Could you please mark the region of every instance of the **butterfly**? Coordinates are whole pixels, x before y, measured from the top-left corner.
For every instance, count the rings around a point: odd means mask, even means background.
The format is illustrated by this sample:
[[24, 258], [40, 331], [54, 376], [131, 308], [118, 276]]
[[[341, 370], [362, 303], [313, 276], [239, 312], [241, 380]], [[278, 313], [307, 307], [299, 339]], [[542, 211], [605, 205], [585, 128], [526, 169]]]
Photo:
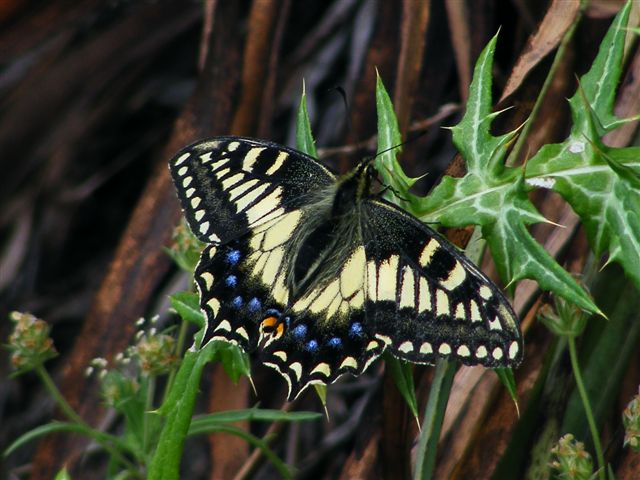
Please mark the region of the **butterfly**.
[[396, 357], [411, 362], [433, 364], [438, 357], [453, 357], [468, 365], [480, 364], [492, 368], [518, 365], [522, 359], [523, 347], [517, 316], [501, 291], [467, 258], [438, 233], [407, 212], [384, 199], [374, 184], [377, 177], [372, 158], [364, 160], [345, 176], [337, 176], [317, 160], [301, 152], [263, 140], [229, 136], [204, 140], [183, 149], [170, 162], [170, 170], [186, 220], [196, 237], [206, 243], [194, 275], [207, 325], [201, 345], [217, 340], [231, 342], [250, 352], [257, 351], [262, 362], [278, 371], [288, 383], [290, 400], [296, 397], [310, 384], [329, 384], [345, 373], [359, 375], [387, 349]]

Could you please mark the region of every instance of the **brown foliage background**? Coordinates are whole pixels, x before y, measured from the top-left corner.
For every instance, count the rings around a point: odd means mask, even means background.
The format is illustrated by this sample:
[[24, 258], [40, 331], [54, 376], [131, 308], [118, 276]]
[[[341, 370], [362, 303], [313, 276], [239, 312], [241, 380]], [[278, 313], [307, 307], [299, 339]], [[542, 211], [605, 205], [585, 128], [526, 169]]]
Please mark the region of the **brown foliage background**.
[[[276, 0], [186, 2], [177, 0], [99, 2], [95, 0], [36, 2], [9, 0], [0, 4], [0, 319], [11, 310], [31, 311], [51, 323], [59, 357], [48, 365], [68, 400], [90, 424], [114, 430], [118, 425], [102, 407], [95, 381], [82, 375], [92, 357], [112, 358], [131, 343], [137, 318], [167, 311], [166, 294], [188, 286], [162, 251], [181, 215], [165, 165], [175, 150], [199, 138], [225, 134], [257, 136], [292, 145], [295, 113], [304, 77], [318, 147], [325, 148], [327, 162], [343, 172], [367, 151], [375, 131], [375, 67], [392, 95], [403, 134], [427, 130], [427, 134], [407, 145], [401, 161], [412, 176], [429, 171], [422, 193], [448, 168], [451, 175], [462, 170], [447, 132], [437, 127], [456, 123], [464, 104], [474, 61], [490, 37], [501, 27], [495, 65], [495, 90], [501, 106], [515, 106], [498, 121], [500, 130], [516, 128], [530, 112], [562, 35], [579, 17], [578, 1], [488, 0], [403, 1], [343, 0], [312, 2]], [[378, 368], [359, 379], [343, 381], [328, 390], [331, 420], [269, 429], [278, 435], [274, 447], [284, 460], [298, 468], [298, 478], [408, 478], [416, 428], [393, 384]], [[537, 433], [533, 427], [515, 453], [511, 438], [523, 434], [511, 401], [491, 373], [479, 368], [462, 368], [456, 377], [442, 435], [436, 478], [499, 478], [506, 462], [520, 461], [524, 473]], [[528, 153], [567, 134], [568, 111], [565, 99], [576, 89], [575, 75], [586, 71], [620, 2], [595, 1], [581, 16], [579, 29], [556, 76], [528, 142]], [[86, 442], [72, 436], [54, 436], [22, 449], [4, 461], [3, 472], [35, 479], [51, 478], [62, 465], [70, 466], [75, 478], [102, 477], [105, 467], [100, 456], [88, 454]], [[183, 467], [184, 478], [273, 478], [274, 472], [239, 439], [216, 435], [188, 442]], [[57, 416], [51, 401], [30, 375], [0, 384], [0, 446], [4, 447], [20, 434]], [[521, 412], [540, 395], [536, 382], [545, 370], [544, 353], [553, 339], [532, 319], [538, 297], [534, 284], [522, 282], [514, 301], [526, 331], [526, 362], [516, 373]], [[572, 211], [553, 195], [539, 195], [535, 201], [549, 218], [569, 227], [560, 232], [546, 226], [535, 228], [536, 237], [578, 273], [589, 250]], [[636, 478], [638, 459], [620, 449], [619, 412], [640, 381], [636, 350], [605, 428], [607, 454], [619, 478]], [[234, 387], [220, 369], [212, 368], [202, 389], [201, 412], [249, 407], [257, 401], [244, 382]], [[640, 54], [631, 51], [617, 109], [622, 117], [640, 111]], [[258, 365], [254, 368], [261, 406], [279, 408], [285, 396], [282, 381]], [[428, 396], [431, 368], [415, 367], [421, 404]], [[609, 143], [623, 146], [632, 142], [638, 125], [630, 124], [616, 133]], [[318, 401], [308, 393], [295, 408], [321, 410]], [[0, 365], [3, 379], [10, 373], [5, 357]], [[344, 89], [349, 106], [346, 110], [336, 86]], [[10, 326], [3, 320], [0, 335], [5, 340]], [[244, 425], [259, 435], [264, 427]], [[176, 318], [162, 316], [167, 325]]]

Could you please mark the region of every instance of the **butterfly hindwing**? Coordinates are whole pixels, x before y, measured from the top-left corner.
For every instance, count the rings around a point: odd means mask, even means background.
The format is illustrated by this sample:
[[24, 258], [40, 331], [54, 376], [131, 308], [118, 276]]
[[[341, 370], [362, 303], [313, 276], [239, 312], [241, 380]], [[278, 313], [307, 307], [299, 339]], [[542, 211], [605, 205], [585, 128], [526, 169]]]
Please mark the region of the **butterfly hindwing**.
[[522, 356], [522, 342], [517, 319], [509, 303], [500, 291], [479, 269], [444, 238], [418, 220], [397, 207], [383, 200], [365, 200], [363, 209], [364, 241], [367, 253], [367, 316], [375, 325], [377, 336], [385, 341], [388, 347], [395, 356], [414, 362], [433, 363], [437, 356], [454, 356], [466, 364], [481, 364], [488, 367], [501, 367], [519, 364]]
[[207, 325], [202, 344], [212, 340], [222, 340], [238, 344], [249, 352], [257, 349], [264, 364], [277, 370], [287, 381], [289, 388], [289, 398], [294, 398], [308, 385], [314, 383], [330, 384], [343, 373], [360, 374], [384, 349], [384, 343], [374, 340], [374, 333], [365, 317], [364, 298], [366, 260], [362, 245], [350, 253], [341, 274], [331, 282], [318, 285], [294, 301], [285, 279], [289, 259], [287, 254], [293, 233], [290, 229], [294, 219], [302, 221], [307, 213], [294, 210], [257, 228], [245, 236], [218, 247], [211, 245], [204, 249], [194, 276], [200, 292], [201, 307], [207, 316]]
[[239, 137], [217, 137], [210, 140], [199, 142], [184, 149], [171, 160], [170, 169], [185, 216], [194, 234], [203, 242], [216, 244], [225, 243], [242, 235], [257, 226], [305, 204], [308, 192], [316, 192], [335, 183], [335, 177], [328, 169], [312, 158], [301, 153], [272, 143]]

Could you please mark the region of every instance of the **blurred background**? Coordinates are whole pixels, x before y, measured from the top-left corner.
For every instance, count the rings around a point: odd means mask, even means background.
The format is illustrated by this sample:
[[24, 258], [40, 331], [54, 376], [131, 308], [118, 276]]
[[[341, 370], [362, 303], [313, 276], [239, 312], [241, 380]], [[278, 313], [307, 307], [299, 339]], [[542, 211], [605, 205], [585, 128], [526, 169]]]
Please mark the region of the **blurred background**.
[[[173, 153], [194, 140], [214, 135], [248, 135], [294, 146], [296, 113], [304, 79], [312, 125], [322, 160], [341, 173], [375, 150], [375, 68], [379, 72], [394, 102], [403, 138], [426, 133], [405, 146], [400, 161], [410, 176], [428, 174], [414, 190], [422, 196], [446, 171], [453, 176], [464, 173], [448, 130], [462, 115], [475, 60], [490, 38], [500, 29], [494, 67], [495, 109], [510, 107], [493, 125], [501, 133], [515, 128], [527, 119], [553, 60], [553, 52], [571, 24], [579, 24], [547, 93], [524, 152], [531, 157], [542, 144], [565, 139], [570, 125], [566, 99], [576, 90], [576, 77], [588, 69], [603, 36], [623, 2], [595, 0], [581, 11], [572, 1], [496, 0], [339, 0], [316, 2], [285, 0], [221, 1], [145, 0], [5, 0], [0, 3], [0, 319], [0, 342], [5, 343], [10, 331], [9, 311], [29, 311], [49, 322], [59, 356], [46, 365], [67, 399], [91, 425], [114, 431], [119, 422], [104, 408], [94, 379], [84, 377], [84, 370], [95, 356], [110, 360], [134, 341], [136, 319], [161, 314], [165, 326], [177, 321], [167, 310], [167, 294], [190, 285], [163, 251], [181, 217], [166, 165]], [[274, 450], [298, 471], [297, 478], [407, 478], [417, 427], [380, 362], [360, 379], [343, 379], [328, 390], [330, 419], [278, 428]], [[519, 421], [509, 397], [491, 372], [465, 367], [457, 375], [442, 436], [435, 478], [524, 478], [532, 463], [529, 453], [541, 435], [540, 420]], [[30, 443], [2, 461], [2, 478], [50, 478], [65, 463], [78, 479], [104, 477], [104, 458], [90, 453], [84, 440], [65, 434]], [[531, 320], [540, 293], [525, 281], [515, 303], [526, 331], [526, 363], [516, 372], [521, 413], [532, 407], [555, 413], [556, 403], [565, 404], [570, 392], [547, 396], [550, 336], [545, 328]], [[239, 438], [217, 435], [189, 440], [183, 465], [184, 478], [277, 478], [271, 466], [251, 456], [251, 448]], [[26, 431], [59, 416], [52, 401], [32, 374], [9, 380], [10, 364], [4, 354], [0, 360], [0, 449]], [[202, 412], [261, 406], [280, 409], [286, 396], [284, 383], [268, 369], [256, 365], [253, 372], [259, 399], [243, 380], [235, 387], [220, 368], [209, 367], [198, 408]], [[640, 381], [638, 348], [627, 353], [602, 415], [608, 456], [619, 478], [637, 478], [638, 459], [620, 449], [619, 414]], [[573, 226], [560, 236], [548, 225], [532, 228], [537, 238], [572, 271], [580, 273], [590, 252], [583, 233], [560, 198], [550, 193], [536, 193], [535, 202], [549, 219]], [[617, 109], [624, 116], [640, 112], [640, 56], [635, 45], [630, 48]], [[637, 295], [616, 265], [600, 281], [619, 294]], [[420, 366], [414, 370], [421, 406], [426, 401], [433, 369]], [[637, 124], [629, 124], [614, 140], [620, 146], [638, 143]], [[321, 404], [309, 390], [294, 408], [322, 411]], [[265, 425], [242, 425], [263, 436]], [[554, 382], [566, 380], [560, 367]], [[518, 472], [518, 476], [501, 477], [503, 471]]]

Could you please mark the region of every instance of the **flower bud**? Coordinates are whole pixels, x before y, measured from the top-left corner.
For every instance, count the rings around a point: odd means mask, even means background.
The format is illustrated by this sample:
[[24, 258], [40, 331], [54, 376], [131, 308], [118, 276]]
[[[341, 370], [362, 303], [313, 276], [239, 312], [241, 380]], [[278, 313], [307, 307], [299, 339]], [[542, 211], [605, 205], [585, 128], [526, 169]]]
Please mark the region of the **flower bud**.
[[9, 342], [8, 347], [11, 353], [11, 362], [13, 367], [19, 374], [33, 369], [42, 364], [47, 360], [57, 355], [53, 342], [49, 336], [50, 332], [50, 326], [45, 322], [29, 313], [15, 312], [10, 312], [10, 318], [14, 323], [14, 329], [8, 340]]
[[572, 434], [565, 434], [551, 450], [554, 459], [551, 463], [551, 467], [558, 471], [559, 477], [564, 479], [579, 480], [589, 480], [593, 473], [593, 464], [590, 456], [584, 448], [584, 444], [575, 440]]
[[624, 446], [629, 446], [635, 451], [640, 453], [640, 387], [639, 392], [630, 402], [623, 412], [623, 424], [625, 429]]

